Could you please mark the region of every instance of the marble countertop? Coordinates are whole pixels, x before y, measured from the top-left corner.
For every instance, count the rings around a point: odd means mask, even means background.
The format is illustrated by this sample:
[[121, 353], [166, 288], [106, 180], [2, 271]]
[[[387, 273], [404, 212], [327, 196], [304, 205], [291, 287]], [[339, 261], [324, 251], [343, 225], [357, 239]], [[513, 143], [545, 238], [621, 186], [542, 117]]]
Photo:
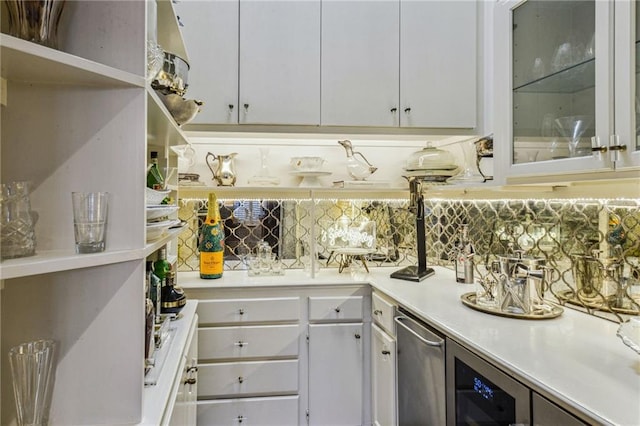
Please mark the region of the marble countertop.
[[546, 320], [527, 320], [502, 317], [480, 312], [463, 305], [460, 300], [460, 295], [474, 290], [473, 285], [456, 283], [453, 271], [436, 266], [436, 274], [418, 283], [393, 279], [388, 276], [395, 268], [374, 268], [360, 280], [354, 280], [346, 273], [338, 274], [337, 270], [323, 269], [312, 279], [299, 270], [287, 270], [284, 276], [270, 277], [248, 277], [246, 271], [228, 272], [219, 280], [201, 280], [197, 273], [185, 272], [179, 274], [179, 284], [184, 288], [231, 287], [268, 287], [361, 284], [370, 284], [373, 288], [386, 294], [442, 332], [508, 372], [536, 391], [554, 400], [568, 410], [597, 423], [628, 426], [640, 426], [640, 356], [624, 344], [616, 335], [618, 324], [566, 308], [560, 317]]

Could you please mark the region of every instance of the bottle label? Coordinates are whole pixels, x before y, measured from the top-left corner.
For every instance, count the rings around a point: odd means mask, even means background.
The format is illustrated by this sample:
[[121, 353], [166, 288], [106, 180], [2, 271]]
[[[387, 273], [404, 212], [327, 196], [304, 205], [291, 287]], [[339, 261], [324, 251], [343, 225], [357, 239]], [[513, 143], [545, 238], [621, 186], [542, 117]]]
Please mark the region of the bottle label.
[[215, 252], [200, 252], [200, 274], [202, 278], [214, 278], [222, 276], [223, 270], [223, 251], [219, 251]]

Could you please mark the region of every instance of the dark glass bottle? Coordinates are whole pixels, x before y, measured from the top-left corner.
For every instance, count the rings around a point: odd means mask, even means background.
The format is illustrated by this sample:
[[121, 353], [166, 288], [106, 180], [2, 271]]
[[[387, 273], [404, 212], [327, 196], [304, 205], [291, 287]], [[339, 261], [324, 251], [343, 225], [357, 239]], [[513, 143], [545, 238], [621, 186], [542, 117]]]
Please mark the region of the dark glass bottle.
[[164, 189], [164, 178], [162, 174], [158, 165], [158, 154], [155, 150], [150, 153], [150, 163], [147, 170], [147, 187], [156, 190], [160, 190]]
[[212, 191], [209, 195], [208, 209], [206, 218], [200, 229], [199, 236], [199, 250], [200, 264], [199, 262], [200, 277], [204, 279], [216, 279], [222, 277], [224, 264], [224, 230], [221, 218], [216, 195]]

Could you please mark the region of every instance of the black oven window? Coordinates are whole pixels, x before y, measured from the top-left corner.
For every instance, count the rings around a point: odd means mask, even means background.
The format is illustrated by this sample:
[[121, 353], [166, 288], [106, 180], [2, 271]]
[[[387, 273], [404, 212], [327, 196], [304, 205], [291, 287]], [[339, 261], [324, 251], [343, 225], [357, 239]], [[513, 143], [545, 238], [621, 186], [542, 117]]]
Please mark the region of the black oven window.
[[515, 422], [515, 399], [510, 395], [460, 360], [455, 358], [455, 375], [456, 425], [501, 426], [507, 426]]

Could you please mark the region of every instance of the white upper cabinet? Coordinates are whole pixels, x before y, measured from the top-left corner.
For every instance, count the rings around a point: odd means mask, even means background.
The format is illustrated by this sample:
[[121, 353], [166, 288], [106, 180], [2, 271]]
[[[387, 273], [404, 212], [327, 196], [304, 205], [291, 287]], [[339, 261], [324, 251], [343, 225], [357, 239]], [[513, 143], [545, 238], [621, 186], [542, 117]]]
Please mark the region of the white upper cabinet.
[[399, 113], [401, 127], [454, 128], [476, 128], [477, 87], [477, 3], [470, 1], [428, 1], [400, 0], [400, 106]]
[[615, 132], [617, 137], [613, 144], [626, 145], [626, 150], [622, 152], [616, 165], [616, 169], [623, 169], [640, 166], [640, 5], [637, 1], [616, 1], [614, 5], [615, 35], [614, 44], [616, 49], [615, 62]]
[[321, 121], [323, 126], [399, 126], [399, 5], [397, 0], [389, 1], [325, 1], [322, 5], [322, 103]]
[[240, 11], [239, 124], [273, 124], [318, 125], [320, 109], [320, 1], [309, 0], [301, 1], [250, 1], [240, 0]]
[[636, 124], [637, 75], [636, 54], [637, 35], [636, 24], [636, 3], [627, 1], [557, 1], [529, 0], [500, 2], [496, 5], [495, 26], [495, 143], [502, 171], [510, 183], [532, 179], [528, 176], [595, 176], [592, 172], [599, 172], [601, 176], [618, 176], [616, 171], [639, 164]]
[[177, 6], [190, 59], [188, 96], [204, 101], [202, 111], [191, 123], [222, 124], [273, 124], [318, 125], [320, 116], [320, 1], [258, 1], [250, 0], [210, 1], [187, 0]]
[[176, 10], [183, 25], [181, 29], [189, 56], [190, 69], [188, 79], [187, 98], [194, 98], [204, 102], [200, 112], [190, 123], [197, 124], [201, 123], [214, 124], [238, 124], [238, 58], [239, 4], [238, 0], [218, 1], [184, 0], [176, 5]]

